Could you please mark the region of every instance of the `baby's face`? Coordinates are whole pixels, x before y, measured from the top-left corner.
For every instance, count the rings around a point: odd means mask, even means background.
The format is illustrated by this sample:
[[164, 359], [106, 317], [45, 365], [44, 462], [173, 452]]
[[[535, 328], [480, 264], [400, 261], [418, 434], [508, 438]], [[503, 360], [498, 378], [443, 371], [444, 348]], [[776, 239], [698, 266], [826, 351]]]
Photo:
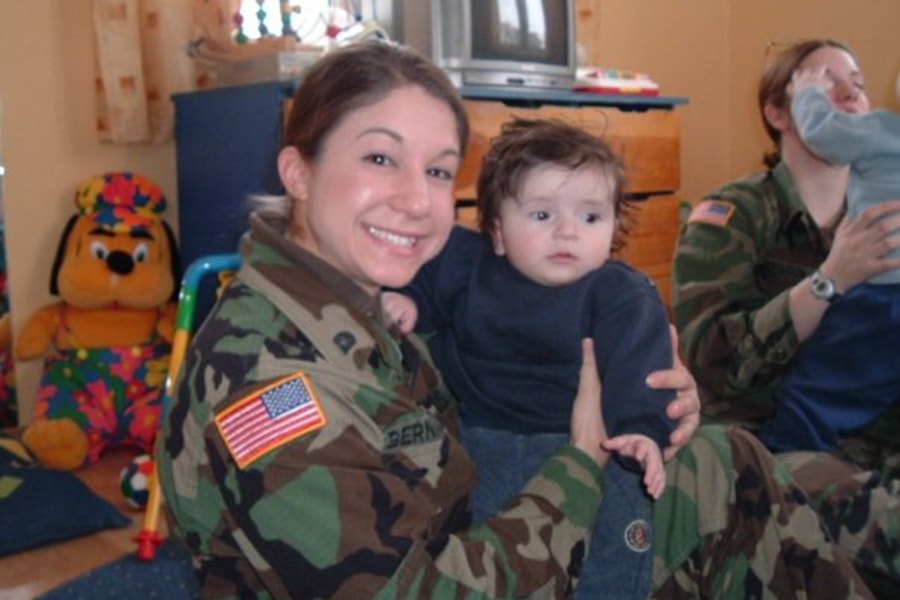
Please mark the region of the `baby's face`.
[[523, 178], [518, 197], [502, 200], [492, 235], [495, 252], [499, 255], [505, 255], [514, 267], [529, 279], [546, 286], [560, 286], [572, 283], [604, 264], [609, 259], [612, 240], [617, 224], [612, 198], [614, 182], [612, 176], [602, 169], [587, 167], [575, 170], [555, 165], [542, 165], [531, 170]]

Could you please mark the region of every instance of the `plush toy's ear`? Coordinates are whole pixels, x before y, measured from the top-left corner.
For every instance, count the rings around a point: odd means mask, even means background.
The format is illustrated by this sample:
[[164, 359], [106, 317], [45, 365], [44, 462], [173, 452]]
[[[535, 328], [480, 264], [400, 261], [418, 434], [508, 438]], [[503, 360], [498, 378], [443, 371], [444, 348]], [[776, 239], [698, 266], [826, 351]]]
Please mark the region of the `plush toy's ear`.
[[170, 300], [174, 302], [178, 302], [181, 280], [180, 255], [174, 234], [170, 227], [166, 221], [161, 221], [168, 240], [170, 251], [171, 270], [173, 279], [173, 290]]
[[56, 255], [52, 267], [50, 277], [50, 293], [55, 296], [59, 296], [58, 283], [58, 275], [62, 264], [65, 258], [67, 244], [72, 230], [79, 216], [76, 214], [71, 217], [65, 227], [59, 243]]

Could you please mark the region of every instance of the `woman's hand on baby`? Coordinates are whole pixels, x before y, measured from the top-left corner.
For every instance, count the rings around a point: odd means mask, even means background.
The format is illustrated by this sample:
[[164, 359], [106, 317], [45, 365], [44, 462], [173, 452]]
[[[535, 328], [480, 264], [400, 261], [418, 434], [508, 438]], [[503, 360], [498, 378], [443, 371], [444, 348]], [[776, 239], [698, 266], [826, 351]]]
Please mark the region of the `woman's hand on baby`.
[[414, 301], [409, 297], [399, 293], [386, 291], [381, 293], [381, 299], [382, 309], [385, 314], [388, 321], [397, 325], [404, 334], [409, 334], [414, 330], [418, 317], [417, 307]]
[[845, 217], [837, 228], [831, 250], [820, 268], [825, 275], [833, 279], [839, 293], [845, 293], [850, 288], [881, 272], [900, 267], [900, 259], [885, 257], [891, 250], [900, 247], [900, 200], [893, 200], [872, 206], [863, 211], [855, 218]]
[[631, 458], [641, 464], [644, 469], [643, 482], [648, 493], [653, 499], [658, 499], [665, 488], [666, 476], [662, 455], [656, 443], [648, 437], [640, 434], [624, 434], [609, 439], [603, 442], [603, 448], [611, 452], [615, 452], [625, 457]]
[[663, 453], [664, 460], [669, 461], [678, 450], [689, 442], [700, 424], [700, 402], [696, 381], [681, 361], [678, 352], [678, 339], [677, 332], [674, 326], [670, 325], [670, 332], [674, 361], [672, 369], [653, 372], [647, 378], [647, 385], [654, 389], [669, 389], [676, 392], [676, 397], [667, 407], [666, 412], [669, 417], [679, 423], [670, 435], [670, 446], [665, 449]]
[[601, 445], [608, 438], [602, 416], [602, 386], [596, 364], [593, 340], [586, 337], [582, 342], [582, 352], [583, 358], [580, 373], [578, 390], [574, 401], [570, 426], [572, 444], [592, 457], [603, 469], [608, 461], [610, 455]]

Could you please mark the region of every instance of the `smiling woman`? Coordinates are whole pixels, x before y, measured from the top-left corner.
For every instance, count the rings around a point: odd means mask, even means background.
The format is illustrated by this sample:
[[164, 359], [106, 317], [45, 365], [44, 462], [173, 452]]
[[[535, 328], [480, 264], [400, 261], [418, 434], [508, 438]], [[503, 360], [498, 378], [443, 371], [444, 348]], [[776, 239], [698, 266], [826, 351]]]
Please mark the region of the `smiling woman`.
[[[375, 597], [381, 590], [405, 597], [429, 597], [435, 589], [496, 590], [497, 596], [524, 595], [550, 587], [561, 597], [569, 586], [569, 564], [582, 543], [599, 496], [600, 426], [575, 433], [577, 445], [559, 451], [524, 501], [534, 509], [506, 516], [515, 531], [497, 531], [498, 541], [464, 537], [467, 497], [476, 474], [455, 433], [455, 402], [443, 386], [420, 339], [402, 337], [382, 317], [376, 298], [382, 286], [402, 286], [444, 246], [454, 220], [452, 185], [469, 132], [461, 98], [442, 72], [419, 55], [392, 45], [363, 43], [331, 52], [305, 76], [295, 96], [278, 165], [290, 209], [279, 214], [264, 210], [253, 214], [240, 270], [192, 341], [158, 458], [160, 477], [177, 536], [186, 540], [197, 557], [204, 594], [210, 597], [268, 592], [277, 597]], [[299, 422], [271, 408], [273, 383], [301, 397], [309, 418]], [[239, 424], [260, 441], [250, 453], [226, 434]], [[484, 581], [475, 574], [486, 559], [503, 572]], [[243, 522], [239, 541], [220, 525], [233, 519]], [[231, 485], [249, 502], [229, 503]], [[212, 400], [198, 376], [205, 382], [220, 382]], [[589, 402], [590, 423], [599, 418], [599, 405]], [[537, 547], [542, 560], [523, 555], [521, 549]], [[234, 421], [239, 414], [259, 415], [243, 423]], [[284, 511], [299, 517], [285, 527]], [[209, 507], [212, 498], [217, 506], [231, 506], [226, 513]], [[422, 589], [403, 591], [412, 580]], [[551, 532], [547, 539], [527, 532]]]
[[[316, 153], [315, 163], [311, 164], [304, 158], [305, 148], [289, 146], [279, 156], [279, 169], [288, 194], [295, 199], [292, 218], [287, 231], [288, 238], [340, 270], [373, 295], [383, 286], [399, 287], [409, 282], [420, 267], [443, 247], [454, 220], [453, 179], [461, 159], [458, 131], [454, 125], [453, 111], [443, 102], [417, 86], [403, 86], [392, 91], [381, 101], [348, 114], [326, 139]], [[426, 128], [433, 134], [424, 139], [416, 135], [420, 128]]]

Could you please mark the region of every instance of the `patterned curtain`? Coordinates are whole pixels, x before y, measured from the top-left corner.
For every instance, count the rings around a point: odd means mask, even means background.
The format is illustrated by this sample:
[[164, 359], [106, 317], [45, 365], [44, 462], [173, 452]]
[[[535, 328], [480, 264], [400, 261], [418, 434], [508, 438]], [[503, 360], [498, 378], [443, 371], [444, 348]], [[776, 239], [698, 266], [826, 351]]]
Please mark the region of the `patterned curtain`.
[[192, 4], [186, 0], [92, 0], [98, 66], [97, 89], [98, 103], [97, 128], [100, 141], [116, 143], [158, 143], [171, 139], [173, 133], [174, 113], [171, 94], [191, 90], [194, 84], [193, 65], [188, 55], [188, 46], [193, 33]]

